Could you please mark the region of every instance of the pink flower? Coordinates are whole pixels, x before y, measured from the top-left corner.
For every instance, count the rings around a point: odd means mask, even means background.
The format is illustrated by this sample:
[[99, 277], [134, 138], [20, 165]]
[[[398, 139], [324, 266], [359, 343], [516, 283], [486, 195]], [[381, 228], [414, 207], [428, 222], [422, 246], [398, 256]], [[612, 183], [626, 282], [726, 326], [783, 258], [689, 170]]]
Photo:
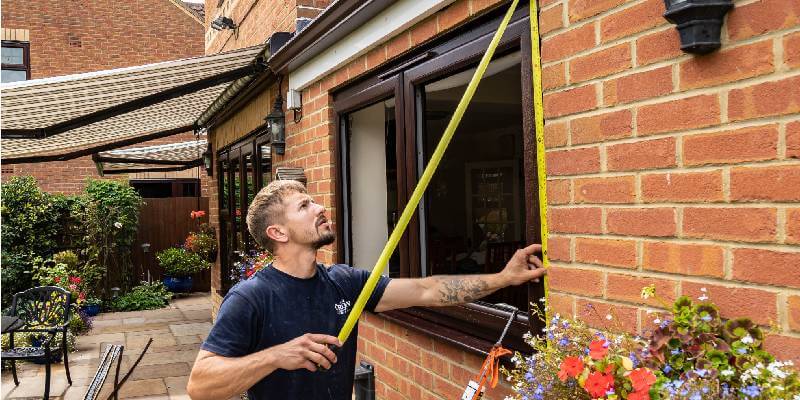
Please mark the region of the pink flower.
[[68, 286], [70, 290], [74, 291], [77, 290], [77, 285], [73, 284], [71, 284]]

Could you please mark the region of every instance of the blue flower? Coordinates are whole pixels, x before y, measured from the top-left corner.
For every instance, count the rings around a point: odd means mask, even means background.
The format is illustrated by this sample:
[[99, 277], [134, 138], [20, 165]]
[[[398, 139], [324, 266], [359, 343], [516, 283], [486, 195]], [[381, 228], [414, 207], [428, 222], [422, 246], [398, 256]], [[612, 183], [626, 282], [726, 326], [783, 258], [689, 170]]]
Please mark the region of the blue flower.
[[633, 364], [634, 368], [635, 368], [638, 366], [639, 362], [638, 358], [636, 356], [634, 351], [630, 352], [629, 357], [631, 360]]
[[531, 372], [527, 372], [525, 375], [525, 379], [530, 383], [533, 383], [534, 379], [535, 379], [532, 373]]
[[558, 345], [563, 347], [569, 344], [569, 339], [565, 337], [563, 337], [558, 341]]
[[708, 371], [704, 369], [698, 369], [694, 371], [696, 372], [695, 373], [702, 378], [703, 377], [704, 377], [707, 375]]
[[666, 375], [667, 374], [672, 371], [672, 367], [668, 364], [664, 366], [663, 371]]
[[681, 353], [681, 350], [679, 349], [674, 349], [670, 351], [672, 355], [677, 355]]
[[740, 392], [746, 396], [750, 398], [752, 398], [756, 397], [760, 395], [760, 389], [757, 385], [753, 384], [741, 389], [740, 388]]
[[707, 314], [702, 317], [701, 316], [701, 320], [706, 321], [704, 322], [708, 322], [712, 320], [712, 317], [709, 315]]
[[747, 353], [747, 349], [745, 348], [738, 348], [736, 353], [743, 354]]
[[659, 326], [661, 327], [659, 328], [664, 328], [668, 326], [671, 322], [670, 320], [665, 320], [661, 322]]
[[702, 396], [698, 392], [694, 392], [690, 397], [689, 400], [702, 400]]

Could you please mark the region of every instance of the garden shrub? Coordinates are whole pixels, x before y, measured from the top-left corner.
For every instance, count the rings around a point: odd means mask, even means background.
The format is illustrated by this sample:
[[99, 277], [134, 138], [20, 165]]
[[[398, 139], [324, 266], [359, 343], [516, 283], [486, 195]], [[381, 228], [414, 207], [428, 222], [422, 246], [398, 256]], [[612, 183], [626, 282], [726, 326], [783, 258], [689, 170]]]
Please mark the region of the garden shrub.
[[113, 311], [134, 311], [156, 309], [166, 306], [172, 295], [161, 282], [141, 282], [141, 285], [132, 288], [130, 292], [114, 300], [111, 307]]
[[190, 252], [182, 248], [168, 248], [157, 253], [156, 256], [160, 265], [165, 269], [165, 274], [174, 277], [179, 277], [188, 276], [208, 268], [210, 264], [204, 257], [197, 253]]

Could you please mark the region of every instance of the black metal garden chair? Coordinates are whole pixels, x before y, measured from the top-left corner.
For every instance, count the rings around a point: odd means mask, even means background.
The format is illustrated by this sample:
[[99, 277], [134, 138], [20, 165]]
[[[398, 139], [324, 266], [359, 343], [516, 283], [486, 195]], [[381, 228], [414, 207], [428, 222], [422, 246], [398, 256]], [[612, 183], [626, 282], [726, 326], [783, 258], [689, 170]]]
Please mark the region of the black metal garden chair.
[[[68, 384], [72, 385], [68, 361], [67, 332], [70, 318], [71, 296], [70, 292], [60, 287], [47, 286], [33, 288], [14, 294], [11, 310], [11, 315], [20, 319], [22, 325], [10, 332], [9, 348], [2, 351], [2, 360], [10, 362], [15, 385], [19, 385], [16, 369], [16, 361], [23, 360], [42, 360], [45, 364], [45, 376], [44, 399], [49, 397], [51, 370], [50, 366], [58, 352], [62, 353]], [[14, 336], [16, 332], [31, 333], [40, 333], [42, 338], [41, 347], [14, 347]], [[52, 345], [58, 332], [62, 335], [60, 346], [53, 349]]]

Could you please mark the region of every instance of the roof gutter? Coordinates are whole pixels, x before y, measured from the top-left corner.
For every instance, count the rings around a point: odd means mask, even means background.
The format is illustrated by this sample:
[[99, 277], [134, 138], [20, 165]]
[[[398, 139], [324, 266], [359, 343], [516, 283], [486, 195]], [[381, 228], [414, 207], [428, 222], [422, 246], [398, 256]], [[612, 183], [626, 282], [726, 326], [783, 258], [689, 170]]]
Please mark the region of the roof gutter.
[[241, 93], [260, 77], [271, 74], [270, 68], [267, 67], [267, 62], [276, 51], [287, 43], [291, 37], [291, 34], [286, 32], [275, 32], [268, 40], [263, 51], [256, 58], [255, 63], [258, 67], [257, 71], [234, 81], [203, 111], [195, 122], [195, 127], [205, 127], [222, 111]]

